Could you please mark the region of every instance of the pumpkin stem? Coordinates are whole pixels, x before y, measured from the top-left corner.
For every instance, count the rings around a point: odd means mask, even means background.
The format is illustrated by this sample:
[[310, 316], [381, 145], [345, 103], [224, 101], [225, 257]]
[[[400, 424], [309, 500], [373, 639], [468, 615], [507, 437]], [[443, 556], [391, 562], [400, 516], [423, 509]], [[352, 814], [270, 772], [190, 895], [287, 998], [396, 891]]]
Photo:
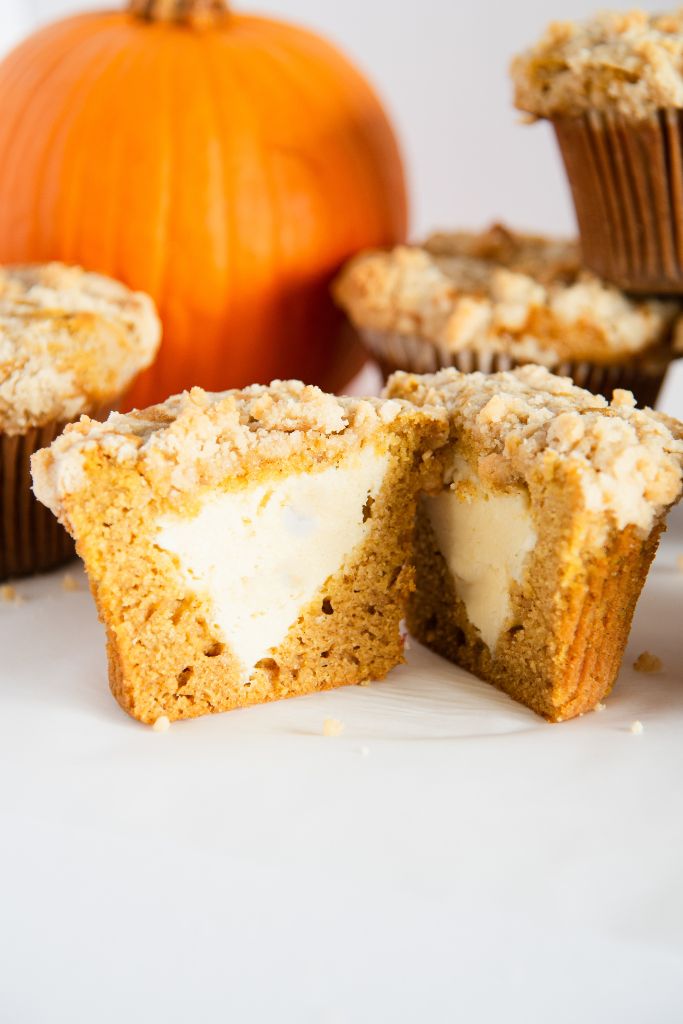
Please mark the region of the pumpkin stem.
[[228, 0], [128, 0], [128, 13], [149, 21], [158, 22], [173, 22], [191, 24], [197, 26], [213, 24], [226, 17], [229, 11]]

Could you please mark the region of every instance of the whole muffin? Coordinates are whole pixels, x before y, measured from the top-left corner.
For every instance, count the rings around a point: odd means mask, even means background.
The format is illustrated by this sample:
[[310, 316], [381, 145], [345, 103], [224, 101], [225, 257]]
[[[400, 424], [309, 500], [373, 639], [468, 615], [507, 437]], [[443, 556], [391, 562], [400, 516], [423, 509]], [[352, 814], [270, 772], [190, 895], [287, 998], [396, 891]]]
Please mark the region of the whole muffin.
[[0, 473], [2, 482], [0, 508], [0, 580], [46, 570], [73, 557], [73, 541], [31, 494], [30, 454], [50, 443], [68, 423], [84, 414], [97, 418], [108, 414], [140, 371], [152, 363], [159, 345], [162, 330], [152, 300], [144, 294], [133, 292], [114, 280], [53, 262], [45, 265], [0, 268]]
[[583, 23], [560, 22], [551, 24], [537, 45], [512, 61], [516, 106], [534, 119], [549, 119], [554, 127], [571, 187], [580, 231], [583, 260], [588, 267], [628, 291], [656, 294], [680, 294], [683, 290], [683, 10], [657, 15], [636, 10], [626, 13], [604, 12]]
[[465, 232], [433, 235], [422, 245], [361, 253], [346, 265], [333, 287], [336, 300], [344, 309], [387, 376], [397, 369], [424, 374], [452, 365], [464, 372], [495, 372], [530, 363], [540, 364], [609, 400], [615, 387], [633, 391], [640, 405], [654, 405], [673, 353], [680, 305], [675, 301], [635, 300], [582, 267], [576, 242], [520, 234], [498, 224], [479, 234]]

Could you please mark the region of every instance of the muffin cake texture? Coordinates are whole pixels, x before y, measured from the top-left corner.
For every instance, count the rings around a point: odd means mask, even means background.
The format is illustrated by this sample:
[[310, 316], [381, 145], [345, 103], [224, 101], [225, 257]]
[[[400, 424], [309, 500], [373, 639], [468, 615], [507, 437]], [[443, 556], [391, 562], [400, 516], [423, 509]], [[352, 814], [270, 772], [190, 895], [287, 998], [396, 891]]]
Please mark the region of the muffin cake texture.
[[552, 121], [567, 170], [579, 223], [584, 262], [599, 274], [632, 291], [666, 294], [683, 292], [683, 135], [681, 121], [683, 106], [683, 9], [666, 14], [651, 14], [640, 10], [601, 13], [584, 23], [558, 22], [551, 24], [537, 45], [515, 59], [512, 66], [516, 106], [533, 119], [543, 118]]
[[582, 267], [577, 245], [570, 241], [520, 234], [498, 224], [481, 233], [435, 234], [421, 246], [401, 246], [390, 251], [365, 252], [350, 261], [335, 284], [335, 296], [388, 374], [397, 369], [428, 373], [451, 365], [463, 371], [495, 372], [528, 363], [541, 364], [610, 399], [615, 386], [634, 390], [640, 403], [653, 405], [672, 355], [676, 320], [681, 307], [675, 302], [634, 300]]
[[621, 662], [635, 605], [657, 548], [666, 513], [681, 495], [683, 463], [683, 425], [648, 410], [636, 410], [631, 393], [617, 390], [611, 404], [536, 366], [488, 376], [448, 370], [424, 377], [400, 373], [390, 379], [386, 394], [423, 406], [443, 408], [450, 420], [450, 441], [432, 460], [432, 476], [418, 510], [416, 546], [416, 589], [410, 598], [407, 622], [412, 633], [424, 644], [503, 690], [552, 722], [564, 720], [595, 708], [613, 686]]
[[141, 412], [111, 415], [104, 424], [84, 418], [33, 459], [34, 491], [75, 537], [107, 634], [111, 689], [123, 708], [140, 721], [152, 724], [164, 715], [171, 721], [383, 677], [404, 656], [399, 624], [413, 579], [410, 547], [424, 455], [446, 440], [445, 414], [397, 401], [337, 398], [297, 382], [277, 382], [216, 395], [196, 389]]
[[108, 413], [139, 371], [151, 364], [160, 342], [160, 325], [152, 301], [144, 294], [134, 293], [116, 281], [59, 263], [34, 266], [0, 268], [0, 472], [2, 476], [2, 506], [0, 510], [0, 579], [50, 568], [73, 556], [73, 543], [55, 521], [33, 498], [30, 488], [30, 455], [51, 442], [69, 422], [84, 413], [94, 416]]

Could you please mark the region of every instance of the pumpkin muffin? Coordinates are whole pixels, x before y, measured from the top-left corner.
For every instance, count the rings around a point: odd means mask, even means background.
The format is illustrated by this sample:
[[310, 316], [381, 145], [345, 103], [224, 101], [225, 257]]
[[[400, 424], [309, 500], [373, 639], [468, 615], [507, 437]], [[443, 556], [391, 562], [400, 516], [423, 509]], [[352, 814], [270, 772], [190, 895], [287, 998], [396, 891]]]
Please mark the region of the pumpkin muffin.
[[380, 678], [404, 658], [399, 625], [413, 580], [410, 546], [425, 454], [446, 440], [445, 416], [403, 402], [337, 398], [297, 382], [278, 382], [212, 395], [197, 388], [139, 413], [112, 414], [104, 424], [84, 418], [32, 459], [35, 492], [75, 537], [108, 638], [110, 685], [122, 707], [141, 722], [171, 721]]
[[0, 516], [0, 580], [49, 569], [73, 557], [73, 542], [31, 494], [30, 455], [52, 441], [63, 429], [65, 424], [84, 413], [105, 416], [140, 371], [152, 362], [160, 341], [160, 326], [152, 301], [145, 295], [132, 292], [114, 280], [56, 263], [44, 265], [0, 268], [0, 472], [2, 482]]
[[422, 245], [361, 253], [345, 267], [334, 286], [335, 296], [388, 376], [397, 369], [421, 373], [454, 366], [464, 372], [494, 372], [529, 363], [538, 363], [609, 399], [615, 387], [632, 389], [641, 405], [654, 405], [672, 355], [679, 304], [669, 301], [633, 300], [582, 267], [575, 242], [518, 233], [498, 224], [481, 233], [436, 233]]
[[536, 365], [488, 376], [449, 369], [424, 377], [398, 373], [388, 382], [387, 395], [427, 407], [442, 407], [450, 421], [450, 441], [432, 460], [432, 474], [419, 508], [416, 532], [416, 589], [409, 601], [408, 628], [422, 643], [500, 688], [550, 721], [561, 721], [593, 709], [611, 689], [620, 666], [635, 605], [658, 545], [667, 511], [681, 496], [683, 461], [683, 425], [648, 410], [638, 411], [630, 393], [617, 390], [611, 404]]
[[664, 15], [632, 10], [626, 13], [604, 12], [582, 23], [560, 22], [551, 24], [538, 44], [514, 60], [512, 67], [516, 106], [534, 119], [547, 118], [554, 127], [573, 193], [585, 263], [598, 274], [633, 292], [666, 294], [683, 292], [683, 9]]

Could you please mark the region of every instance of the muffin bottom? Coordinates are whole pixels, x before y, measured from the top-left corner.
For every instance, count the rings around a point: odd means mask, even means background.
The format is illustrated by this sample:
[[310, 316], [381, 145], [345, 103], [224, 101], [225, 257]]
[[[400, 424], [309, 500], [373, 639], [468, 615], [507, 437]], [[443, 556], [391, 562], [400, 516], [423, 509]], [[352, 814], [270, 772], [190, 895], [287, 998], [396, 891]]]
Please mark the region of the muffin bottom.
[[[466, 373], [478, 371], [486, 374], [512, 370], [530, 361], [518, 360], [506, 353], [479, 353], [471, 351], [452, 351], [423, 337], [378, 330], [364, 330], [361, 334], [363, 341], [379, 365], [385, 381], [397, 370], [419, 374], [436, 372], [450, 366]], [[658, 351], [656, 355], [651, 354], [622, 364], [601, 365], [584, 361], [565, 360], [549, 369], [558, 376], [570, 377], [576, 385], [610, 401], [615, 388], [633, 392], [639, 406], [655, 407], [670, 363], [670, 355]]]
[[[63, 422], [51, 422], [40, 427], [30, 428], [26, 433], [19, 435], [0, 434], [0, 581], [44, 572], [62, 565], [76, 556], [74, 542], [48, 509], [35, 499], [31, 486], [30, 461], [33, 453], [49, 445], [64, 429], [67, 424]], [[105, 418], [111, 409], [111, 405], [90, 410], [87, 414], [96, 419]]]

